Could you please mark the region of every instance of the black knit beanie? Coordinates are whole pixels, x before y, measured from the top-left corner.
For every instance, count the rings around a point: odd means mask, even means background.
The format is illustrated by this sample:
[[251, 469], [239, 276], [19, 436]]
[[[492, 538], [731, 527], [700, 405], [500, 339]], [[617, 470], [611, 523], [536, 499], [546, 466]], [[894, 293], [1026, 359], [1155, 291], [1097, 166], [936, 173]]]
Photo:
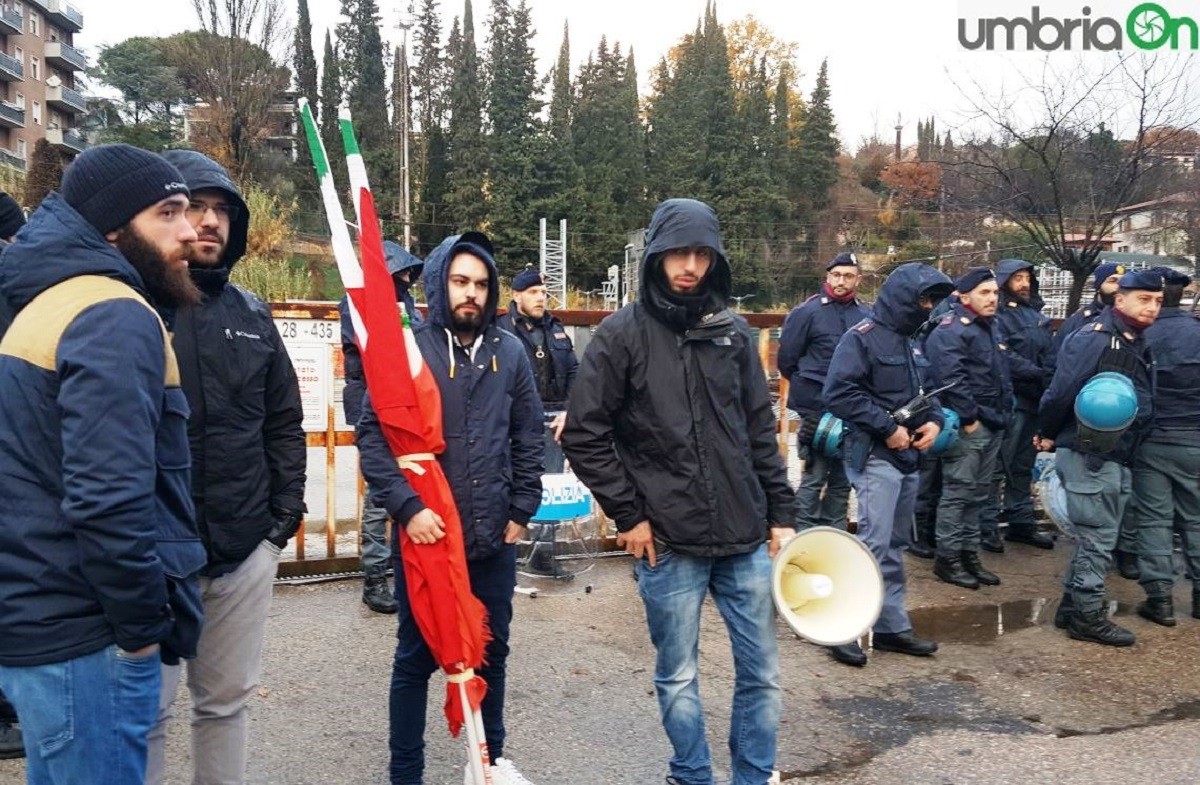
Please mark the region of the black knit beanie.
[[59, 190], [64, 200], [78, 212], [102, 234], [121, 228], [141, 211], [174, 194], [190, 195], [184, 179], [177, 169], [158, 154], [125, 143], [99, 145], [87, 150], [76, 158], [66, 171]]

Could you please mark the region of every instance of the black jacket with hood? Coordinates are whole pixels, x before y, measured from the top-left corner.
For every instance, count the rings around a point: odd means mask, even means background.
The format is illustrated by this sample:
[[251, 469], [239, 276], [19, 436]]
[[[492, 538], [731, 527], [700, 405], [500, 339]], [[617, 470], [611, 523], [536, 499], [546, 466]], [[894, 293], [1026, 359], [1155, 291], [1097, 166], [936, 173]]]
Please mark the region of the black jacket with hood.
[[[648, 519], [657, 538], [682, 553], [713, 558], [752, 552], [767, 539], [770, 526], [792, 526], [793, 497], [775, 438], [775, 420], [755, 337], [745, 320], [725, 307], [731, 288], [731, 271], [720, 239], [717, 215], [708, 205], [690, 199], [671, 199], [657, 207], [648, 230], [639, 299], [602, 321], [584, 353], [570, 398], [562, 444], [574, 470], [622, 532]], [[710, 247], [716, 253], [699, 295], [680, 297], [669, 293], [661, 266], [665, 251], [696, 246]]]
[[[1006, 259], [999, 262], [996, 269], [996, 278], [1001, 290], [1001, 301], [996, 316], [1007, 350], [1005, 357], [1008, 363], [1017, 409], [1036, 414], [1040, 398], [1053, 376], [1054, 364], [1053, 334], [1051, 320], [1042, 314], [1043, 301], [1039, 294], [1036, 268], [1029, 262], [1017, 259]], [[1013, 274], [1027, 270], [1031, 276], [1030, 302], [1025, 302], [1004, 288]]]
[[306, 469], [306, 448], [301, 401], [295, 371], [266, 305], [260, 298], [228, 282], [230, 270], [245, 252], [249, 220], [246, 202], [221, 166], [197, 152], [179, 150], [166, 152], [165, 157], [180, 170], [191, 190], [220, 189], [241, 209], [231, 227], [223, 262], [218, 268], [192, 268], [192, 277], [205, 295], [201, 305], [179, 310], [173, 341], [181, 372], [182, 385], [190, 407], [189, 434], [192, 458], [192, 492], [199, 530], [209, 552], [208, 576], [218, 576], [232, 571], [267, 537], [277, 517], [302, 514]]

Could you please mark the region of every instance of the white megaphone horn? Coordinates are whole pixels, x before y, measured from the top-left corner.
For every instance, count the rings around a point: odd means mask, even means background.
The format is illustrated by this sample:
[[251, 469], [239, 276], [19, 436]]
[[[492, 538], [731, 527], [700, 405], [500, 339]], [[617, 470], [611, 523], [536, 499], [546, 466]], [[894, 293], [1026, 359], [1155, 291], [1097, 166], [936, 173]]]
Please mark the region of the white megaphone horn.
[[882, 573], [872, 553], [857, 537], [832, 527], [815, 527], [798, 533], [782, 547], [773, 564], [772, 593], [778, 612], [796, 634], [812, 643], [824, 646], [842, 645], [855, 641], [871, 628], [881, 613], [884, 596]]

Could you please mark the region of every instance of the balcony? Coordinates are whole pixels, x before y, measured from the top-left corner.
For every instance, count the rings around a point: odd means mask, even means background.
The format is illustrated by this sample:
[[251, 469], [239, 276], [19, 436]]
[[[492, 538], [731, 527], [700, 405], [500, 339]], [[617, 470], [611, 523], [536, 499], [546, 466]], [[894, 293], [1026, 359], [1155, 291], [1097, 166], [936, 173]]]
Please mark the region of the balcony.
[[23, 64], [15, 58], [5, 53], [0, 52], [0, 81], [23, 81]]
[[0, 128], [25, 128], [25, 108], [6, 102], [0, 101]]
[[16, 155], [16, 154], [5, 148], [0, 147], [0, 165], [7, 165], [21, 171], [26, 170], [26, 160]]
[[58, 42], [46, 42], [44, 49], [44, 57], [49, 64], [70, 71], [85, 71], [88, 66], [87, 60], [84, 54], [66, 43]]
[[83, 136], [74, 130], [52, 129], [47, 129], [45, 138], [48, 144], [75, 153], [81, 153], [88, 147], [87, 143]]
[[19, 35], [23, 33], [23, 18], [20, 12], [8, 7], [0, 7], [0, 35]]
[[83, 17], [80, 11], [64, 0], [29, 0], [29, 4], [39, 7], [44, 11], [50, 23], [60, 28], [76, 33], [80, 32], [83, 27]]
[[47, 85], [46, 90], [46, 100], [47, 104], [59, 110], [69, 114], [80, 114], [86, 112], [86, 101], [80, 93], [63, 85], [53, 86]]

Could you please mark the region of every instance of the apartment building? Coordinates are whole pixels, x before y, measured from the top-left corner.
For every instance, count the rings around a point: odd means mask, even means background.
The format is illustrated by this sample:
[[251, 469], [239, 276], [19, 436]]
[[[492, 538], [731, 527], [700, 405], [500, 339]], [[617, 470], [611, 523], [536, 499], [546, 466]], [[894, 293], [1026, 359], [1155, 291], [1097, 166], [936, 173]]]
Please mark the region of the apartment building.
[[85, 149], [86, 141], [76, 127], [86, 111], [86, 102], [77, 87], [76, 75], [87, 67], [86, 57], [72, 46], [73, 36], [83, 29], [83, 14], [64, 0], [0, 0], [0, 164], [24, 170], [37, 140], [44, 138], [63, 153], [72, 157]]

